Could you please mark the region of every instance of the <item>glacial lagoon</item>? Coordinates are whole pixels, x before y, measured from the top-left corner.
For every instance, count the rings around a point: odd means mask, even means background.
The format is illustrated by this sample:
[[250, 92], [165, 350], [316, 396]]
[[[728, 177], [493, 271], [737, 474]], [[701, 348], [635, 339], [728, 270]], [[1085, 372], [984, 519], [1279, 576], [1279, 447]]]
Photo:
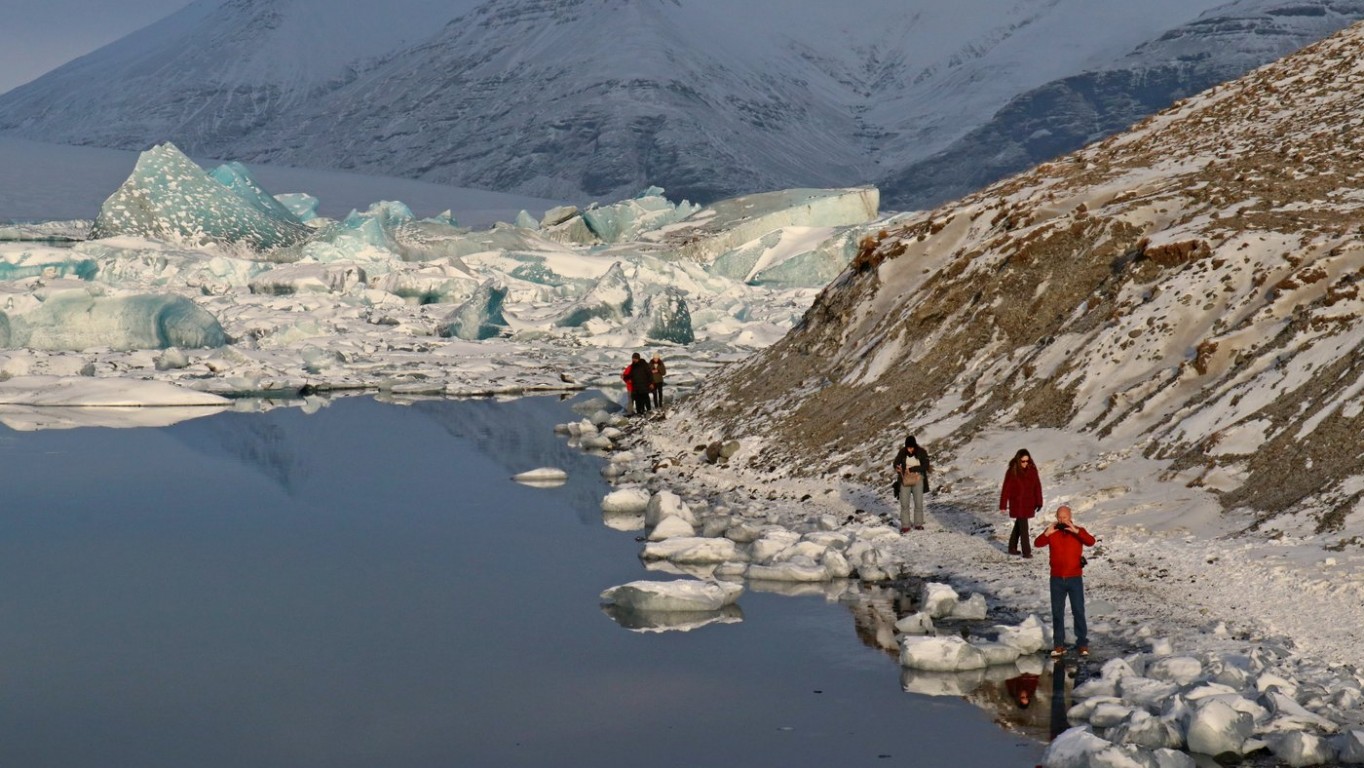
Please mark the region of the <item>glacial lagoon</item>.
[[[666, 577], [644, 571], [635, 532], [613, 530], [601, 522], [602, 460], [571, 447], [552, 427], [577, 417], [559, 398], [385, 402], [369, 396], [219, 411], [159, 428], [0, 429], [6, 496], [0, 543], [3, 621], [0, 625], [0, 764], [22, 766], [252, 767], [349, 766], [621, 766], [1034, 765], [1044, 749], [1038, 737], [998, 727], [995, 713], [961, 697], [908, 694], [894, 655], [877, 646], [875, 618], [819, 596], [792, 596], [750, 588], [726, 620], [687, 631], [650, 631], [613, 620], [600, 606], [601, 590], [638, 579]], [[533, 488], [509, 477], [540, 466], [567, 470], [563, 485]]]

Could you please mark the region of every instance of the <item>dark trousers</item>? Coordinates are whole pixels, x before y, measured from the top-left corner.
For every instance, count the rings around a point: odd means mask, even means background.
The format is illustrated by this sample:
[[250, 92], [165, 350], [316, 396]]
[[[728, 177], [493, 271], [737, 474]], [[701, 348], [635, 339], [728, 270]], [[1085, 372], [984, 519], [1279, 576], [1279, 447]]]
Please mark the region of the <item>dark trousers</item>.
[[1012, 530], [1008, 545], [1008, 551], [1011, 553], [1019, 552], [1021, 543], [1021, 551], [1023, 555], [1031, 555], [1031, 540], [1029, 536], [1028, 525], [1028, 518], [1014, 518]]
[[1053, 646], [1065, 646], [1064, 612], [1066, 600], [1069, 598], [1077, 646], [1088, 646], [1087, 629], [1085, 613], [1083, 577], [1059, 577], [1051, 576], [1050, 581], [1050, 590], [1053, 630]]
[[650, 401], [650, 396], [647, 390], [643, 391], [637, 389], [632, 392], [635, 413], [642, 414], [651, 410]]
[[652, 392], [653, 406], [657, 408], [661, 408], [663, 404], [663, 383], [655, 383]]

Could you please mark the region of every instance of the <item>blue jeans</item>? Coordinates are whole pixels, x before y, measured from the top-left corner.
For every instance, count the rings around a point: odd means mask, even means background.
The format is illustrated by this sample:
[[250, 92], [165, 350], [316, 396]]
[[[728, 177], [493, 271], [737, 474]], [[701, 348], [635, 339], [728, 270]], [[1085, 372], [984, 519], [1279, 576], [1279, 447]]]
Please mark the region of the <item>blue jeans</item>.
[[1050, 580], [1050, 590], [1053, 630], [1053, 645], [1058, 646], [1065, 646], [1064, 612], [1066, 599], [1069, 597], [1073, 620], [1077, 646], [1088, 646], [1087, 629], [1085, 614], [1083, 577], [1069, 577], [1065, 578], [1052, 576]]

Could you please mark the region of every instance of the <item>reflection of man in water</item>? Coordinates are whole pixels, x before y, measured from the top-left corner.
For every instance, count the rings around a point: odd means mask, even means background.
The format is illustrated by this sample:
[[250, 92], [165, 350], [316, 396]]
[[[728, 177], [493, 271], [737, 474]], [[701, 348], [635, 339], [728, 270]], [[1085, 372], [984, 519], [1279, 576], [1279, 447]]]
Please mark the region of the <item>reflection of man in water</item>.
[[1009, 695], [1013, 698], [1020, 708], [1028, 708], [1035, 697], [1039, 679], [1039, 675], [1028, 673], [1024, 673], [1005, 680], [1005, 685]]
[[1067, 717], [1068, 708], [1066, 704], [1065, 693], [1066, 667], [1058, 660], [1052, 664], [1052, 691], [1050, 729], [1050, 735], [1053, 740], [1070, 727]]

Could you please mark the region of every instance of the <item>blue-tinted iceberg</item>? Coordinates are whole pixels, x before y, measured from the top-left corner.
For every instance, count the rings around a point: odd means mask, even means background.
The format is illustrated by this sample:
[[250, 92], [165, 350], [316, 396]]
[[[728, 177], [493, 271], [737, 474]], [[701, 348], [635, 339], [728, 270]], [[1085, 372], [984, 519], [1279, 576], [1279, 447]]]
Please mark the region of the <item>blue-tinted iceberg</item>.
[[91, 237], [100, 238], [125, 235], [186, 241], [192, 243], [244, 244], [255, 250], [266, 250], [301, 243], [314, 233], [281, 205], [264, 203], [254, 192], [226, 186], [205, 172], [169, 142], [142, 152], [130, 177], [103, 204], [91, 231]]
[[444, 319], [438, 330], [438, 335], [445, 337], [453, 337], [468, 340], [482, 340], [498, 336], [508, 324], [502, 313], [502, 305], [508, 293], [507, 287], [493, 280], [488, 280], [480, 286], [473, 296]]
[[786, 227], [841, 227], [868, 223], [878, 217], [879, 191], [874, 187], [838, 189], [794, 189], [750, 195], [718, 201], [683, 221], [646, 237], [672, 247], [679, 255], [708, 265], [724, 254], [776, 230]]
[[685, 298], [681, 292], [670, 287], [646, 298], [640, 313], [646, 339], [671, 342], [679, 344], [689, 344], [696, 340], [689, 311]]
[[108, 348], [116, 350], [220, 347], [226, 343], [226, 336], [217, 319], [188, 299], [181, 296], [148, 294], [113, 297], [94, 297], [83, 291], [69, 291], [53, 295], [34, 311], [8, 318], [7, 346], [49, 350], [81, 351], [96, 348]]
[[601, 319], [609, 321], [620, 321], [629, 317], [633, 311], [633, 292], [627, 280], [620, 262], [614, 262], [608, 270], [585, 295], [571, 306], [555, 321], [555, 325], [562, 327], [578, 327], [593, 319]]
[[210, 177], [222, 184], [257, 209], [280, 220], [299, 219], [288, 207], [265, 191], [241, 162], [231, 161], [221, 165], [209, 172]]
[[676, 206], [663, 197], [663, 189], [656, 187], [651, 187], [636, 198], [605, 206], [590, 208], [582, 213], [583, 219], [592, 232], [605, 243], [616, 243], [621, 241], [638, 239], [641, 233], [659, 228], [685, 219], [702, 208], [684, 201]]

